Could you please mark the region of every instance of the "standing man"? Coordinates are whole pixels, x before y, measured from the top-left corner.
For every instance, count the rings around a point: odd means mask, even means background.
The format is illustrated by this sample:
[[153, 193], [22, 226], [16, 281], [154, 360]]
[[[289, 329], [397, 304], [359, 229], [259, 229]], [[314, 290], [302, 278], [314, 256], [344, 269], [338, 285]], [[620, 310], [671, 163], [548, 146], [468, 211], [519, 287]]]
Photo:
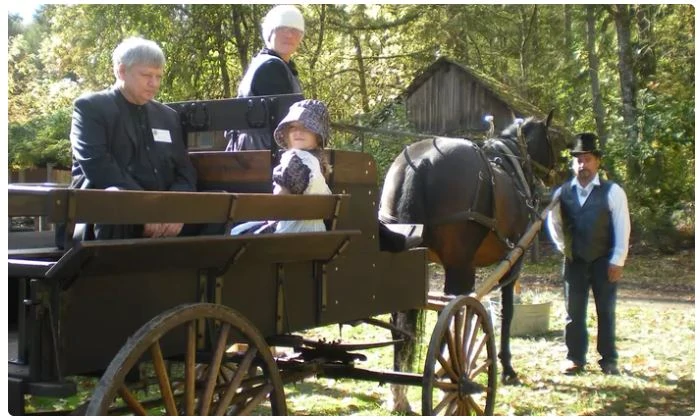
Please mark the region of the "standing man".
[[588, 343], [586, 323], [589, 289], [592, 288], [598, 319], [597, 349], [601, 357], [599, 364], [604, 374], [619, 375], [617, 364], [618, 356], [615, 346], [615, 313], [617, 284], [620, 279], [628, 250], [630, 230], [630, 220], [626, 194], [620, 186], [610, 181], [601, 180], [598, 171], [601, 164], [601, 154], [597, 146], [597, 136], [591, 133], [582, 133], [575, 136], [575, 145], [571, 153], [574, 178], [557, 189], [554, 196], [561, 196], [560, 204], [555, 206], [549, 215], [547, 223], [551, 237], [559, 251], [565, 255], [564, 266], [564, 286], [567, 315], [565, 330], [568, 363], [563, 372], [569, 376], [584, 372]]
[[[188, 157], [178, 114], [172, 109], [154, 100], [160, 86], [166, 59], [161, 49], [155, 42], [137, 37], [125, 39], [114, 51], [112, 58], [116, 84], [111, 88], [100, 92], [83, 95], [75, 101], [70, 136], [73, 156], [72, 179], [71, 188], [164, 191], [196, 191], [196, 172]], [[154, 223], [143, 225], [96, 225], [92, 233], [88, 225], [86, 231], [76, 231], [75, 238], [96, 239], [146, 237], [167, 237], [179, 235], [183, 227], [182, 223]]]
[[[296, 7], [289, 5], [279, 5], [271, 9], [264, 18], [261, 25], [261, 32], [265, 46], [251, 61], [238, 87], [238, 97], [244, 97], [302, 93], [302, 88], [298, 78], [297, 68], [292, 58], [300, 46], [304, 35], [305, 25], [303, 15]], [[247, 130], [238, 133], [234, 131], [227, 131], [225, 135], [229, 141], [226, 151], [253, 150], [272, 150], [273, 161], [276, 161], [277, 144], [272, 137], [277, 124], [273, 126]]]

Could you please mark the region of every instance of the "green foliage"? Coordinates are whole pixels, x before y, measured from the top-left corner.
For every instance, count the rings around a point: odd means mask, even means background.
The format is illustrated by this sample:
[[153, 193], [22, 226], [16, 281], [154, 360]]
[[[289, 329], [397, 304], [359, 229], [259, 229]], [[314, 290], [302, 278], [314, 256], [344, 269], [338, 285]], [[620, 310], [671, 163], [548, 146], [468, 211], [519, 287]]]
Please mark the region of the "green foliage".
[[71, 112], [66, 109], [61, 109], [52, 114], [34, 118], [24, 124], [10, 123], [9, 128], [9, 138], [8, 153], [10, 160], [10, 166], [14, 169], [28, 168], [34, 166], [43, 167], [50, 163], [56, 165], [57, 168], [70, 168], [71, 162], [71, 153], [70, 142], [66, 128], [70, 126]]
[[[306, 96], [327, 101], [333, 121], [410, 132], [403, 109], [393, 105], [413, 79], [440, 56], [446, 56], [508, 85], [509, 89], [545, 110], [554, 109], [557, 121], [573, 131], [596, 130], [589, 74], [589, 54], [595, 53], [599, 61], [598, 77], [609, 149], [605, 160], [613, 176], [628, 189], [636, 224], [652, 219], [660, 222], [694, 200], [694, 158], [694, 112], [695, 12], [692, 4], [631, 6], [649, 23], [650, 31], [640, 33], [641, 26], [633, 19], [630, 28], [637, 80], [638, 141], [629, 140], [622, 120], [617, 33], [610, 5], [461, 4], [441, 5], [361, 4], [347, 5], [311, 4], [299, 6], [306, 19], [306, 33], [295, 59]], [[103, 89], [114, 83], [110, 54], [121, 39], [138, 34], [161, 43], [167, 58], [166, 73], [158, 100], [166, 102], [193, 99], [214, 99], [234, 96], [246, 65], [262, 46], [259, 22], [272, 5], [246, 4], [49, 4], [41, 6], [34, 22], [23, 26], [17, 16], [8, 16], [8, 117], [10, 124], [10, 165], [17, 166], [36, 164], [54, 156], [59, 159], [70, 126], [61, 121], [42, 141], [56, 140], [56, 144], [41, 143], [45, 153], [29, 153], [41, 140], [26, 140], [37, 132], [39, 122], [59, 123], [48, 116], [69, 110], [71, 101], [83, 92]], [[380, 182], [388, 165], [404, 145], [417, 140], [411, 136], [376, 135], [335, 132], [333, 146], [370, 152], [379, 164]], [[586, 39], [588, 7], [595, 16], [595, 52], [589, 51]], [[636, 173], [627, 173], [631, 162]], [[391, 109], [392, 115], [381, 115]]]

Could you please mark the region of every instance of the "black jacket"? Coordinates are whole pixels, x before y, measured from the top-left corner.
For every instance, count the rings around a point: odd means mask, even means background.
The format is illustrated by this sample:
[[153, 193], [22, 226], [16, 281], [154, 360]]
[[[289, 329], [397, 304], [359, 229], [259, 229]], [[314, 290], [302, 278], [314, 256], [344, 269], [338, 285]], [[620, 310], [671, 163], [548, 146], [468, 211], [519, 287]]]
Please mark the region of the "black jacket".
[[151, 136], [145, 145], [139, 144], [131, 115], [125, 100], [117, 88], [84, 95], [75, 101], [70, 137], [73, 155], [73, 163], [72, 172], [75, 184], [78, 179], [82, 184], [76, 186], [85, 188], [102, 189], [112, 186], [132, 190], [194, 191], [196, 187], [196, 172], [188, 156], [178, 114], [172, 109], [156, 101], [151, 101], [144, 105], [147, 112], [150, 128], [166, 133], [165, 141], [155, 141]]

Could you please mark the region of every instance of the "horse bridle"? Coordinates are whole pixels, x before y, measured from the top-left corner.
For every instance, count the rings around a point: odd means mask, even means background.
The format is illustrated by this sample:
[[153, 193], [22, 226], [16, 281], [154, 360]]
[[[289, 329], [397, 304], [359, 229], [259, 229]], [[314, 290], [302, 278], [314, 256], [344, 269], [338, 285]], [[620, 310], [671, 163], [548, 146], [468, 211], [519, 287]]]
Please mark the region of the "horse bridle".
[[[526, 164], [528, 165], [527, 169], [532, 175], [541, 179], [551, 180], [555, 174], [554, 166], [555, 160], [554, 152], [551, 140], [550, 141], [549, 136], [545, 131], [545, 139], [547, 143], [547, 148], [552, 168], [548, 168], [536, 161], [532, 159], [527, 151], [527, 143], [522, 132], [522, 124], [517, 127], [517, 137], [518, 143], [521, 149], [521, 154], [522, 154]], [[534, 172], [539, 170], [541, 176]]]

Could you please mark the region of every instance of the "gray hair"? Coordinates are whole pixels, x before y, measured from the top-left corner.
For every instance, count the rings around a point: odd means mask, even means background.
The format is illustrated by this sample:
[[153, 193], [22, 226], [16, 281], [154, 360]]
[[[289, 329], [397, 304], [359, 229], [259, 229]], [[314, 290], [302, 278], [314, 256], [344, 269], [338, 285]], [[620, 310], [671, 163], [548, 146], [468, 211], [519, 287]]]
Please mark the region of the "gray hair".
[[122, 41], [115, 49], [112, 55], [113, 67], [114, 73], [118, 78], [118, 70], [120, 65], [123, 64], [128, 68], [136, 64], [140, 64], [162, 68], [165, 64], [165, 57], [163, 52], [159, 45], [153, 41], [138, 37], [131, 37]]

